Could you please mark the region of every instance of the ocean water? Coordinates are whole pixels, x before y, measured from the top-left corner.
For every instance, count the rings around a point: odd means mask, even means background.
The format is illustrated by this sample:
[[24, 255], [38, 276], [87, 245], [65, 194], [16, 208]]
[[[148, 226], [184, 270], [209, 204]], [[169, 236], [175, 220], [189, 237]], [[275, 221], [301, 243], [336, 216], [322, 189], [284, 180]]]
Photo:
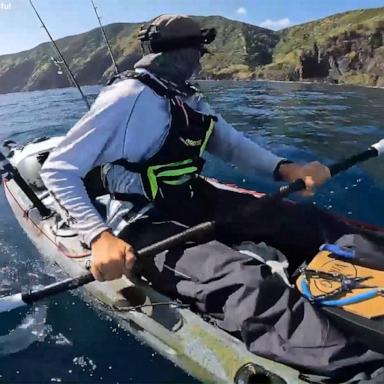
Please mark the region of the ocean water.
[[[195, 383], [195, 380], [120, 329], [114, 321], [85, 302], [78, 295], [64, 294], [31, 308], [0, 315], [0, 383], [43, 383], [60, 382], [83, 383]], [[296, 161], [320, 160], [328, 164], [363, 149], [384, 137], [384, 90], [320, 85], [259, 82], [223, 82], [202, 82], [201, 86], [213, 108], [247, 136], [280, 155]], [[74, 88], [0, 95], [0, 141], [9, 138], [21, 142], [39, 136], [64, 134], [87, 110]], [[358, 220], [384, 226], [384, 159], [376, 159], [336, 177], [320, 189], [313, 199], [296, 198], [308, 204], [313, 204]], [[19, 227], [1, 192], [0, 197], [0, 295], [17, 291], [21, 288], [53, 281], [63, 276], [60, 270], [47, 266]], [[209, 156], [205, 173], [225, 181], [261, 191], [272, 191], [278, 186], [263, 175], [244, 174], [235, 167]], [[84, 91], [92, 99], [96, 97], [101, 87], [97, 87], [84, 87]]]

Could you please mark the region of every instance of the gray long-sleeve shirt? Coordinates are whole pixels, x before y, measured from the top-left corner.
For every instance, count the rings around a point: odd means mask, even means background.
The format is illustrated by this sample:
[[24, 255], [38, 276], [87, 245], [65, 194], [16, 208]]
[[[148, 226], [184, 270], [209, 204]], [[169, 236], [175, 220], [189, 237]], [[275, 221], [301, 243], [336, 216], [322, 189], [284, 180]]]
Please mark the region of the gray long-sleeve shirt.
[[[93, 168], [123, 158], [131, 162], [137, 162], [148, 159], [160, 149], [166, 138], [170, 127], [170, 109], [168, 99], [159, 96], [151, 89], [135, 79], [129, 79], [111, 85], [103, 89], [87, 114], [83, 116], [67, 134], [61, 143], [51, 153], [42, 169], [41, 176], [46, 186], [55, 198], [60, 212], [66, 214], [71, 219], [72, 227], [80, 233], [84, 242], [88, 244], [100, 233], [109, 228], [96, 210], [88, 197], [82, 178]], [[219, 115], [214, 131], [208, 143], [207, 150], [212, 154], [247, 171], [272, 174], [281, 158], [262, 148], [235, 129]], [[107, 173], [108, 185], [111, 191], [126, 193], [143, 193], [139, 175], [125, 170], [122, 166], [113, 165]], [[204, 113], [214, 113], [200, 95], [196, 95], [183, 100], [193, 108]]]

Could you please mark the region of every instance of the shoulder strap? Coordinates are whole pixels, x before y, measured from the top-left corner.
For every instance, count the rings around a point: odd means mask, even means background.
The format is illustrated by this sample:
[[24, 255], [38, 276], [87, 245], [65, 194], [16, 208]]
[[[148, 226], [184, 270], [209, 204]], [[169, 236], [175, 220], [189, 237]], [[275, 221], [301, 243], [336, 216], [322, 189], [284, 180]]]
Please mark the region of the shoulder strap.
[[174, 91], [170, 90], [166, 85], [154, 79], [149, 75], [144, 73], [140, 73], [133, 71], [129, 70], [118, 74], [113, 76], [108, 83], [108, 85], [114, 84], [113, 83], [118, 80], [135, 79], [140, 81], [149, 87], [154, 91], [160, 96], [164, 97], [171, 98], [178, 94]]
[[155, 79], [151, 76], [145, 73], [140, 73], [130, 70], [129, 70], [113, 76], [108, 82], [107, 85], [111, 85], [118, 80], [132, 79], [136, 79], [140, 81], [152, 89], [156, 93], [160, 96], [170, 99], [174, 98], [176, 96], [190, 96], [196, 93], [196, 88], [189, 83], [185, 83], [182, 87], [182, 89], [175, 84], [169, 81], [162, 78]]

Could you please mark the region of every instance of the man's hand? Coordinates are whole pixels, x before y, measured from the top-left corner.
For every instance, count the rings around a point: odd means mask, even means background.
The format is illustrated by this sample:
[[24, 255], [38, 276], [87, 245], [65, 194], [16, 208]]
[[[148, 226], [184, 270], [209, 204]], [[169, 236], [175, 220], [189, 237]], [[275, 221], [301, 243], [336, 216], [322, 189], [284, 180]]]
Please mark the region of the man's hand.
[[92, 241], [91, 247], [93, 259], [91, 265], [91, 271], [96, 280], [101, 281], [107, 281], [117, 279], [123, 275], [129, 275], [135, 262], [135, 256], [133, 248], [127, 243], [112, 234], [108, 231], [103, 231], [96, 239]]
[[306, 191], [301, 192], [305, 196], [309, 196], [313, 195], [313, 191], [315, 187], [320, 186], [328, 180], [331, 176], [329, 168], [317, 161], [311, 162], [304, 165], [301, 165], [293, 163], [282, 164], [279, 168], [279, 172], [283, 180], [288, 182], [292, 182], [298, 179], [303, 179], [306, 185]]

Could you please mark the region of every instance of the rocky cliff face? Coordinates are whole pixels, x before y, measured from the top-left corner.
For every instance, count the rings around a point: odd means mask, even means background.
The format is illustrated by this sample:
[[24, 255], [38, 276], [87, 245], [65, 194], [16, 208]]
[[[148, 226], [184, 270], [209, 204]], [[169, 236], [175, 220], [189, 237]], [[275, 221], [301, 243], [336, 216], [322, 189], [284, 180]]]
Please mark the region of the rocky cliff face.
[[313, 79], [320, 79], [334, 83], [344, 83], [374, 86], [384, 86], [384, 28], [367, 33], [351, 32], [346, 32], [339, 36], [330, 38], [327, 42], [320, 47], [315, 43], [312, 49], [300, 55], [299, 60], [297, 76], [298, 80]]
[[320, 60], [326, 63], [329, 71], [327, 77], [331, 82], [342, 83], [352, 83], [356, 84], [384, 86], [384, 23], [383, 26], [367, 33], [365, 32], [347, 32], [337, 37], [332, 38], [323, 48], [323, 52], [320, 52]]
[[[278, 33], [266, 29], [217, 16], [203, 17], [196, 17], [203, 27], [215, 27], [219, 33], [210, 47], [212, 54], [204, 57], [201, 79], [263, 79], [297, 81], [304, 80], [375, 86], [384, 86], [384, 7], [338, 14], [321, 20], [292, 27]], [[44, 43], [31, 50], [11, 55], [0, 56], [0, 93], [52, 88], [66, 87], [70, 85], [50, 43]], [[95, 29], [86, 33], [59, 39], [57, 43], [81, 85], [103, 83], [112, 75], [113, 71], [110, 59], [99, 29]], [[105, 27], [114, 55], [121, 70], [130, 69], [142, 55], [136, 37], [141, 24], [135, 23], [116, 23]]]
[[281, 38], [274, 51], [273, 63], [264, 68], [264, 75], [268, 75], [268, 71], [274, 72], [278, 69], [285, 68], [275, 75], [281, 79], [302, 80], [312, 80], [374, 86], [383, 86], [384, 82], [384, 8], [356, 11], [330, 17], [314, 22], [293, 27], [281, 32]]

